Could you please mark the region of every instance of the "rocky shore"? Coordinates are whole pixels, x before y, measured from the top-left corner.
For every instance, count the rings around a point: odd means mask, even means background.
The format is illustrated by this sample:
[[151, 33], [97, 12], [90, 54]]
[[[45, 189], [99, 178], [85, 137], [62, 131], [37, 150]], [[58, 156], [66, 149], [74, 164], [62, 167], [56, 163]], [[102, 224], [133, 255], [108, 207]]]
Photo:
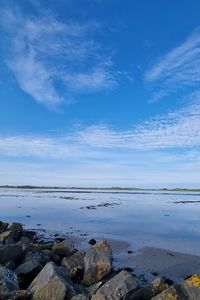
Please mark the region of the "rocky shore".
[[40, 241], [34, 231], [25, 230], [21, 223], [14, 223], [10, 224], [0, 221], [0, 300], [25, 300], [29, 299], [38, 300], [66, 300], [70, 299], [77, 300], [113, 300], [117, 299], [156, 300], [171, 300], [175, 299], [180, 300], [196, 300], [200, 299], [200, 278], [198, 274], [194, 274], [179, 284], [178, 284], [167, 278], [158, 276], [152, 282], [145, 285], [140, 283], [134, 275], [131, 268], [116, 270], [113, 267], [113, 259], [112, 250], [108, 242], [104, 241], [97, 243], [94, 239], [89, 241], [91, 248], [86, 252], [76, 249], [71, 239], [67, 237], [63, 238], [57, 237], [53, 242]]

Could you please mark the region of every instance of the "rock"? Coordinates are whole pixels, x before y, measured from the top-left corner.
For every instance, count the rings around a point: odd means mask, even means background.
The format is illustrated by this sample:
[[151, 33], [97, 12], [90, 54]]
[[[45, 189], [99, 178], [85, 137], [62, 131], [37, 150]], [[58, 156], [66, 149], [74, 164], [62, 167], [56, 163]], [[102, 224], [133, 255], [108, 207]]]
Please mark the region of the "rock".
[[53, 261], [56, 265], [61, 265], [61, 258], [50, 250], [46, 249], [44, 250], [41, 251], [41, 252], [43, 256], [45, 259]]
[[89, 299], [86, 295], [82, 294], [78, 294], [74, 296], [70, 299], [73, 300], [89, 300]]
[[0, 242], [5, 243], [3, 244], [8, 243], [13, 243], [15, 242], [13, 232], [12, 230], [7, 230], [0, 234]]
[[173, 283], [173, 282], [164, 277], [157, 277], [152, 283], [145, 286], [135, 291], [134, 296], [134, 300], [138, 300], [142, 299], [144, 300], [148, 300], [154, 297], [159, 294], [163, 291], [169, 288]]
[[0, 245], [0, 263], [3, 264], [4, 264], [11, 261], [15, 262], [20, 258], [22, 258], [25, 254], [27, 250], [27, 246], [19, 242], [20, 243], [4, 245]]
[[82, 268], [78, 267], [74, 267], [69, 273], [69, 275], [70, 279], [74, 282], [79, 283], [82, 281], [84, 274], [84, 270]]
[[78, 251], [69, 257], [64, 257], [62, 261], [62, 266], [64, 266], [69, 272], [72, 268], [76, 267], [79, 267], [84, 268], [84, 262], [85, 252], [81, 251]]
[[4, 222], [0, 221], [0, 233], [2, 233], [6, 230], [9, 225], [9, 223]]
[[32, 293], [30, 291], [26, 290], [19, 290], [17, 291], [10, 292], [8, 293], [0, 294], [0, 299], [3, 300], [31, 300], [32, 298]]
[[96, 240], [95, 239], [91, 239], [88, 243], [91, 245], [95, 245], [96, 244]]
[[40, 300], [38, 299], [45, 300], [66, 300], [71, 299], [71, 297], [75, 294], [74, 290], [69, 281], [67, 278], [53, 262], [48, 262], [42, 270], [33, 281], [29, 287], [29, 289], [33, 294], [33, 300]]
[[92, 297], [92, 295], [94, 295], [100, 287], [101, 285], [102, 287], [103, 282], [101, 281], [99, 282], [98, 282], [90, 286], [89, 286], [87, 290], [90, 297]]
[[[173, 286], [171, 286], [171, 287], [164, 291], [158, 295], [152, 298], [151, 300], [186, 300], [185, 298], [181, 297], [177, 287]], [[196, 298], [195, 298], [196, 300], [198, 299]]]
[[64, 241], [57, 243], [54, 244], [52, 250], [55, 254], [59, 255], [60, 257], [71, 256], [74, 252], [75, 251], [74, 248], [73, 244], [71, 240], [67, 238], [67, 239], [64, 240]]
[[193, 300], [200, 299], [200, 277], [196, 274], [194, 275], [186, 280], [185, 280], [181, 286], [182, 290], [187, 294], [187, 300]]
[[[128, 295], [129, 297], [132, 292], [134, 292], [137, 287], [137, 283], [131, 274], [124, 270], [123, 270], [108, 281], [101, 287], [97, 290], [96, 294], [92, 296], [92, 300], [114, 300], [127, 299]], [[133, 299], [135, 298], [131, 298], [129, 299]]]
[[106, 240], [101, 243], [98, 243], [93, 246], [89, 252], [87, 252], [84, 258], [85, 272], [84, 271], [83, 283], [86, 285], [91, 285], [97, 282], [102, 280], [103, 278], [109, 274], [112, 268], [112, 252], [110, 247]]
[[10, 231], [11, 230], [15, 230], [22, 233], [23, 231], [23, 227], [21, 223], [15, 223], [17, 222], [13, 223], [9, 226]]
[[3, 267], [0, 267], [0, 292], [1, 294], [11, 292], [11, 291], [18, 290], [19, 288], [17, 274], [11, 270], [7, 268]]
[[36, 252], [29, 251], [26, 255], [23, 263], [18, 266], [15, 271], [20, 278], [21, 280], [21, 285], [19, 285], [23, 288], [27, 288], [36, 275], [40, 272], [44, 265], [42, 256], [40, 253]]

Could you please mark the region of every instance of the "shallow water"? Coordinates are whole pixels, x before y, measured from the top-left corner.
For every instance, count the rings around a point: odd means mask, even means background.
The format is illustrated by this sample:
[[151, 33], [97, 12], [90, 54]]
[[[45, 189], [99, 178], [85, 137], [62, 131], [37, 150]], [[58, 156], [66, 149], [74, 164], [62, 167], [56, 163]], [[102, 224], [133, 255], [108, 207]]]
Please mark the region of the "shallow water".
[[22, 222], [27, 228], [36, 229], [44, 229], [51, 232], [57, 232], [68, 233], [79, 236], [83, 236], [99, 238], [110, 238], [119, 240], [128, 241], [136, 249], [146, 246], [152, 246], [191, 254], [200, 255], [200, 194], [196, 193], [176, 192], [152, 192], [112, 191], [72, 190], [12, 189], [6, 189], [0, 188], [0, 220]]

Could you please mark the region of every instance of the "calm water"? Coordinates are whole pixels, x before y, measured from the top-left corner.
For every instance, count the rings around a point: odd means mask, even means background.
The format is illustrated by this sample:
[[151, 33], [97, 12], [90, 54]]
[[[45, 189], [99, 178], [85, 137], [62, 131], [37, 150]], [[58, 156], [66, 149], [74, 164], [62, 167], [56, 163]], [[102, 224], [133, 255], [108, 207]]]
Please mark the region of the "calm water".
[[36, 189], [32, 190], [6, 189], [0, 189], [0, 220], [21, 222], [28, 228], [38, 228], [65, 233], [72, 233], [78, 236], [83, 236], [87, 234], [87, 237], [113, 238], [130, 242], [134, 248], [139, 248], [145, 246], [153, 246], [193, 254], [200, 255], [200, 194], [196, 193], [166, 192], [162, 193], [158, 192], [124, 192], [114, 191], [110, 192], [104, 191], [99, 192], [67, 190], [46, 190]]

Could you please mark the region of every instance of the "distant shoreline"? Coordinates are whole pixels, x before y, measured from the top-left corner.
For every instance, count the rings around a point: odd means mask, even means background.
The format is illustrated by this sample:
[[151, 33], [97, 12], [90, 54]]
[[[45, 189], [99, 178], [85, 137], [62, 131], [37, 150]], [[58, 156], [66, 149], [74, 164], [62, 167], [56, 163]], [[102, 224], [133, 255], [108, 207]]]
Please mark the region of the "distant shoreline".
[[0, 188], [27, 189], [52, 189], [79, 190], [104, 190], [113, 191], [111, 190], [128, 191], [153, 191], [172, 192], [200, 192], [200, 188], [196, 189], [190, 188], [157, 188], [159, 189], [151, 188], [147, 188], [127, 187], [82, 187], [73, 187], [53, 186], [41, 186], [23, 185], [0, 185]]

